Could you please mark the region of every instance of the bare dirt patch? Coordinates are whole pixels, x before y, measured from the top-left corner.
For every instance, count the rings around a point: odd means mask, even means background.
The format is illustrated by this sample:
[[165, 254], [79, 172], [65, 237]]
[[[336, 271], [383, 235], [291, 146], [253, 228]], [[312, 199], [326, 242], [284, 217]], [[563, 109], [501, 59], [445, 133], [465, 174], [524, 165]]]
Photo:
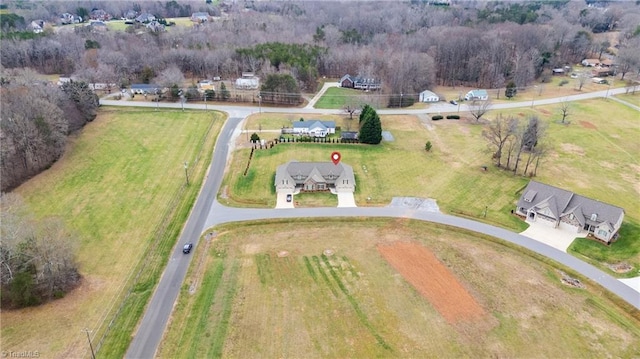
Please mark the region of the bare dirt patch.
[[289, 256], [289, 252], [284, 250], [277, 252], [277, 256], [281, 258]]
[[454, 275], [426, 248], [418, 244], [410, 242], [396, 242], [389, 245], [378, 245], [377, 248], [380, 254], [423, 296], [428, 299], [438, 312], [451, 324], [463, 321], [468, 321], [482, 318], [486, 314], [484, 310], [462, 285]]
[[621, 262], [621, 263], [610, 264], [606, 265], [612, 270], [615, 272], [620, 273], [625, 273], [629, 272], [633, 270], [633, 266], [625, 262]]
[[579, 122], [581, 126], [585, 127], [583, 128], [593, 129], [597, 129], [597, 127], [593, 124], [587, 121], [580, 120]]

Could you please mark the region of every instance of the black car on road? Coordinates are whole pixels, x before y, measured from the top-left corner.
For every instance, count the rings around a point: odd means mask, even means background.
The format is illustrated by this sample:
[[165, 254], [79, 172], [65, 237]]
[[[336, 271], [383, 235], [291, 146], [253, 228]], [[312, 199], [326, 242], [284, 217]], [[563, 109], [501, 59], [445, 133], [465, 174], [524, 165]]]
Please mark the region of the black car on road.
[[191, 249], [192, 251], [193, 245], [192, 243], [187, 243], [189, 244], [185, 244], [183, 248], [183, 253], [186, 254], [190, 253]]

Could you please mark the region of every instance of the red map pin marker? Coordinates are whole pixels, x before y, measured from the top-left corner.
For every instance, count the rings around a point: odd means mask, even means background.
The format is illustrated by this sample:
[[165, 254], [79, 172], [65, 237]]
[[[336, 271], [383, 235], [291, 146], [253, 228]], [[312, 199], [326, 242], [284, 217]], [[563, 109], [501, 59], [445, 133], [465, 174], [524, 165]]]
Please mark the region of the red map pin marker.
[[335, 165], [336, 165], [340, 162], [341, 156], [339, 152], [333, 152], [331, 155], [331, 159], [334, 164]]

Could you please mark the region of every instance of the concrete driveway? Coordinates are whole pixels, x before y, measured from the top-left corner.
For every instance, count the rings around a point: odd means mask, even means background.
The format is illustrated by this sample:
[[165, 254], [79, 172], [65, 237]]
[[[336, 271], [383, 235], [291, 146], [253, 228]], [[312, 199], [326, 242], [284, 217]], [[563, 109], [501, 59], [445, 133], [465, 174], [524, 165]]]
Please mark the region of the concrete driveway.
[[338, 201], [338, 206], [336, 207], [357, 207], [354, 197], [353, 193], [345, 192], [339, 192], [337, 193]]
[[292, 198], [291, 202], [287, 202], [286, 198], [288, 194], [278, 192], [277, 195], [277, 202], [275, 208], [277, 209], [294, 208], [294, 203], [293, 194], [291, 194]]
[[566, 253], [567, 249], [576, 237], [581, 235], [578, 233], [568, 231], [557, 228], [553, 228], [544, 224], [527, 221], [530, 226], [520, 234], [560, 250]]

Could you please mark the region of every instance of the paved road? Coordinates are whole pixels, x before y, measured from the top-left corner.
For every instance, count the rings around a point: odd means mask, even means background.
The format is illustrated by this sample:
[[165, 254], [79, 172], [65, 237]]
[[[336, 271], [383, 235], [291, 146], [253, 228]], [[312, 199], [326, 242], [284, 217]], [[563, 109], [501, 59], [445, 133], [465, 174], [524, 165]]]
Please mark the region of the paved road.
[[212, 204], [211, 199], [216, 197], [217, 191], [220, 186], [229, 151], [229, 144], [233, 143], [232, 138], [236, 135], [237, 127], [244, 117], [230, 117], [217, 140], [212, 163], [200, 193], [193, 208], [192, 213], [189, 217], [167, 266], [147, 309], [135, 336], [126, 354], [126, 358], [150, 358], [154, 357], [187, 271], [191, 255], [184, 255], [181, 250], [184, 244], [198, 239], [206, 226], [205, 220]]
[[[228, 113], [232, 116], [237, 113], [258, 113], [258, 107], [252, 107], [228, 105], [197, 104], [187, 103], [183, 105], [179, 103], [163, 103], [132, 101], [114, 100], [101, 99], [99, 104], [109, 106], [118, 106], [181, 109], [184, 105], [184, 109], [194, 109], [203, 110], [206, 108], [213, 110], [213, 109]], [[623, 94], [628, 91], [624, 88], [614, 88], [614, 89], [583, 93], [569, 96], [554, 98], [515, 102], [501, 103], [492, 104], [490, 108], [492, 110], [527, 107], [543, 105], [554, 104], [560, 103], [566, 101], [575, 101], [596, 98], [610, 97], [615, 94]], [[453, 112], [458, 110], [458, 106], [447, 103], [437, 103], [431, 105], [427, 108], [421, 109], [382, 109], [376, 110], [380, 115], [397, 114], [436, 114], [444, 112]], [[305, 113], [314, 114], [344, 114], [344, 110], [338, 109], [292, 108], [284, 108], [268, 107], [262, 106], [260, 111], [271, 113], [290, 113], [301, 114]], [[465, 104], [460, 104], [460, 111], [465, 112], [469, 111], [469, 105]]]
[[521, 246], [558, 262], [591, 279], [617, 295], [640, 310], [640, 295], [632, 288], [597, 268], [555, 248], [516, 233], [501, 228], [475, 221], [445, 214], [391, 206], [383, 207], [329, 208], [264, 209], [231, 208], [222, 205], [215, 200], [207, 219], [205, 228], [224, 223], [240, 221], [259, 220], [276, 218], [319, 217], [382, 217], [409, 218], [437, 223], [465, 229], [498, 238]]
[[[640, 310], [640, 300], [638, 293], [623, 283], [596, 268], [569, 255], [546, 245], [509, 231], [482, 223], [448, 215], [395, 207], [317, 208], [281, 209], [247, 209], [226, 207], [217, 202], [216, 198], [234, 139], [240, 132], [242, 120], [252, 113], [258, 112], [253, 108], [237, 106], [218, 106], [208, 105], [208, 108], [226, 112], [230, 115], [218, 139], [209, 171], [198, 198], [161, 279], [132, 342], [126, 354], [126, 358], [149, 358], [154, 357], [165, 329], [188, 268], [191, 255], [183, 255], [181, 251], [183, 244], [197, 240], [204, 231], [214, 225], [230, 222], [274, 218], [319, 217], [394, 217], [411, 218], [449, 225], [493, 236], [516, 244], [550, 258], [593, 280], [631, 304]], [[447, 104], [440, 104], [427, 109], [415, 110], [379, 110], [380, 114], [415, 114], [451, 112], [455, 106]], [[181, 108], [182, 104], [101, 100], [101, 105], [175, 108]], [[606, 96], [606, 90], [553, 99], [535, 101], [535, 105], [539, 105], [601, 97]], [[343, 111], [293, 108], [263, 108], [263, 112], [296, 113], [340, 113]], [[531, 101], [500, 104], [496, 104], [493, 109], [531, 106]], [[204, 110], [206, 105], [194, 104], [185, 104], [183, 108]], [[608, 94], [624, 93], [626, 89], [611, 89]]]

